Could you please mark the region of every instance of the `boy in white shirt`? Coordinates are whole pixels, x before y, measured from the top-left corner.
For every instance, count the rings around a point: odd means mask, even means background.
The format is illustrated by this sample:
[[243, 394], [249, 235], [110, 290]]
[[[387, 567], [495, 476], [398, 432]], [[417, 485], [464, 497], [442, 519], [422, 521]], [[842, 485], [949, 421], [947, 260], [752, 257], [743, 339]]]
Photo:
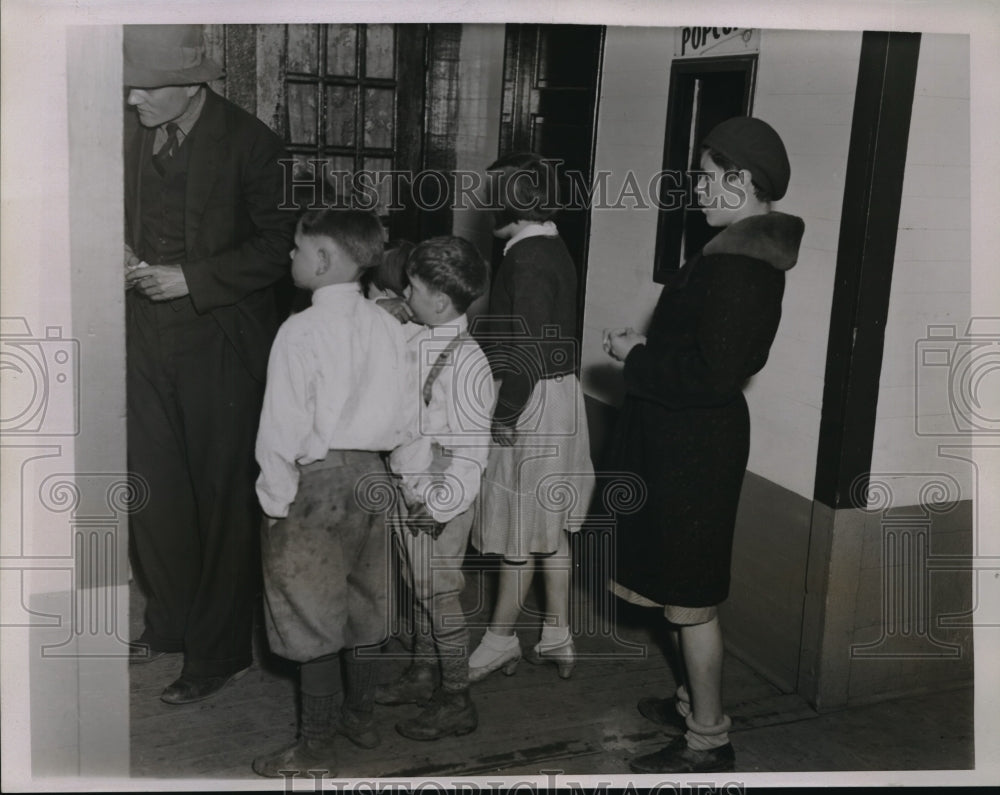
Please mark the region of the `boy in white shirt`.
[[[390, 467], [400, 478], [400, 489], [404, 498], [396, 528], [407, 554], [406, 578], [412, 587], [415, 635], [412, 663], [397, 681], [376, 688], [376, 701], [381, 704], [425, 704], [421, 714], [397, 723], [397, 731], [410, 739], [427, 740], [469, 733], [477, 728], [477, 714], [468, 692], [468, 634], [459, 598], [464, 582], [461, 568], [475, 512], [474, 506], [491, 443], [490, 423], [495, 394], [488, 359], [468, 332], [467, 308], [488, 286], [488, 268], [473, 244], [459, 237], [436, 237], [419, 244], [406, 261], [407, 301], [416, 321], [425, 325], [412, 333], [408, 344], [416, 363], [420, 389], [412, 398], [420, 410], [418, 437], [392, 452]], [[441, 685], [435, 688], [439, 668]]]
[[[272, 651], [300, 663], [300, 736], [292, 745], [254, 759], [253, 768], [260, 775], [278, 777], [282, 771], [324, 770], [336, 776], [334, 737], [339, 732], [363, 747], [374, 747], [380, 740], [373, 727], [374, 657], [358, 650], [381, 642], [388, 634], [387, 596], [388, 546], [384, 513], [393, 490], [382, 455], [410, 438], [416, 422], [405, 335], [398, 321], [363, 297], [358, 278], [382, 260], [383, 228], [374, 213], [327, 209], [308, 212], [297, 225], [291, 270], [296, 286], [313, 291], [311, 307], [290, 317], [280, 328], [271, 351], [256, 450], [261, 471], [255, 488], [267, 519], [262, 534], [266, 629]], [[344, 701], [338, 712], [334, 699], [344, 671]]]

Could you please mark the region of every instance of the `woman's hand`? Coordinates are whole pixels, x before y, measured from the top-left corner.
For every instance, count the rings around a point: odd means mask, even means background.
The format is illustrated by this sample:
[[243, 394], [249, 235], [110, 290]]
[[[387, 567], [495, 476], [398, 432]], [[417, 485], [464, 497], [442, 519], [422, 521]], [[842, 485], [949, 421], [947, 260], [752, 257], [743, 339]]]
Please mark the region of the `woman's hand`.
[[618, 361], [624, 361], [632, 349], [637, 345], [646, 343], [646, 336], [637, 333], [633, 328], [606, 329], [603, 338], [603, 348], [610, 357]]

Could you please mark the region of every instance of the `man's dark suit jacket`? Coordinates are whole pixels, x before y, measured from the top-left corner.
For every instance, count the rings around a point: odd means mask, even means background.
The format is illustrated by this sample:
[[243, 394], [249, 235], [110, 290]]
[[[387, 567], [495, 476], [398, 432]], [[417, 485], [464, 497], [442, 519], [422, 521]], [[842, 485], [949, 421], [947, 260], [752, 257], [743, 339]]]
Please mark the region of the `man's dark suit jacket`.
[[[286, 176], [279, 160], [286, 156], [282, 140], [258, 119], [205, 87], [205, 104], [187, 143], [192, 147], [187, 176], [184, 228], [186, 259], [182, 266], [193, 304], [198, 313], [211, 312], [253, 376], [262, 382], [265, 377], [269, 348], [280, 322], [272, 287], [288, 270], [295, 215], [278, 207], [285, 201]], [[125, 155], [125, 183], [126, 240], [138, 254], [141, 235], [141, 162], [152, 153], [155, 129], [139, 127], [127, 140]]]

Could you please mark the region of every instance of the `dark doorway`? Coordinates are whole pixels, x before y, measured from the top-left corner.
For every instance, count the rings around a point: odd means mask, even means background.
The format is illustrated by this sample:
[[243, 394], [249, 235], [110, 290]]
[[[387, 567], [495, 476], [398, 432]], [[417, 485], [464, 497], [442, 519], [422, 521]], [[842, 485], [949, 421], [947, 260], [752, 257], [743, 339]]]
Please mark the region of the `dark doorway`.
[[[520, 151], [531, 151], [548, 158], [562, 160], [563, 175], [577, 171], [579, 180], [589, 189], [593, 175], [594, 137], [605, 29], [601, 26], [509, 24], [506, 28], [504, 79], [499, 155]], [[581, 335], [591, 210], [582, 199], [561, 211], [555, 220], [578, 269], [578, 301], [580, 326], [575, 333]]]
[[700, 140], [717, 124], [731, 117], [751, 114], [757, 57], [753, 56], [674, 61], [671, 70], [663, 167], [665, 175], [660, 184], [660, 211], [653, 279], [660, 283], [686, 259], [700, 250], [717, 231], [708, 226], [692, 199], [691, 186], [685, 176], [688, 171], [700, 168]]

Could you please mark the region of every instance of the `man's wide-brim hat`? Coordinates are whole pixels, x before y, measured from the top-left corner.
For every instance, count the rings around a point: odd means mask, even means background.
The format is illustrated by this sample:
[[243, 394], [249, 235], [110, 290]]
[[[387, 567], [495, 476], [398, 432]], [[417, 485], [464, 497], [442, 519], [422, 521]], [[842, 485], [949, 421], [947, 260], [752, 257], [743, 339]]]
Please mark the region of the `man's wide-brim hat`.
[[207, 56], [202, 27], [198, 25], [130, 25], [124, 27], [123, 49], [124, 61], [123, 83], [127, 86], [137, 88], [152, 88], [198, 84], [214, 80], [222, 76], [224, 71], [221, 66]]

